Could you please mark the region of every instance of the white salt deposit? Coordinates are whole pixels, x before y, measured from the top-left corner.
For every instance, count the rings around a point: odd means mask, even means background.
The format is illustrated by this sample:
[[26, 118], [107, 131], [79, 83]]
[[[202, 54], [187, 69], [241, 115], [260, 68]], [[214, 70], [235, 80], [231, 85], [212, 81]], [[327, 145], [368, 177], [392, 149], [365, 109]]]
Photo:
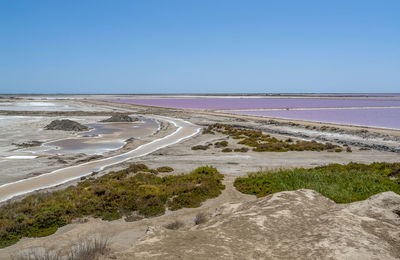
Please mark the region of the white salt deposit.
[[4, 158], [7, 159], [34, 159], [38, 157], [39, 156], [30, 156], [26, 155], [22, 156], [23, 155], [19, 156], [15, 155], [13, 156], [9, 156]]

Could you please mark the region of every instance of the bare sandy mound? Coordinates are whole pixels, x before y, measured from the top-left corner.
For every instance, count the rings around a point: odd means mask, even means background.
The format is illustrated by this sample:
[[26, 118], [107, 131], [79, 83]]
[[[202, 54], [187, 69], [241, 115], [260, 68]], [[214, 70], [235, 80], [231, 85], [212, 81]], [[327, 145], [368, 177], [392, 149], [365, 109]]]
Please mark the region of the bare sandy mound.
[[118, 259], [400, 259], [400, 217], [395, 213], [400, 207], [400, 196], [392, 192], [387, 192], [376, 195], [367, 200], [349, 204], [337, 204], [312, 190], [299, 190], [288, 192], [280, 192], [254, 201], [235, 204], [225, 204], [207, 223], [192, 227], [186, 230], [171, 230], [161, 227], [151, 228], [145, 237], [134, 244], [132, 248], [114, 255]]

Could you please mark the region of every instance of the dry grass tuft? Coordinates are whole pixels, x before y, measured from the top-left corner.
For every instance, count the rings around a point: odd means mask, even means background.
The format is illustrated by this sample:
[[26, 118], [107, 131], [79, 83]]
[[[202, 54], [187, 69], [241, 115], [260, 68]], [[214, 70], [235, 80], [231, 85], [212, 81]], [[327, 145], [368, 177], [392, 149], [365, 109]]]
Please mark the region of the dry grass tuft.
[[70, 251], [65, 255], [61, 255], [61, 252], [47, 250], [43, 248], [31, 248], [28, 250], [23, 251], [15, 255], [11, 255], [11, 260], [76, 260], [97, 260], [101, 255], [105, 255], [109, 249], [109, 239], [102, 237], [95, 237], [95, 238], [82, 241], [71, 247]]
[[19, 254], [12, 255], [9, 257], [13, 260], [60, 260], [62, 259], [60, 255], [56, 252], [52, 251], [48, 251], [42, 248], [29, 248], [31, 249], [23, 250], [24, 251], [17, 253]]
[[207, 218], [205, 214], [201, 212], [199, 213], [195, 216], [195, 217], [194, 221], [195, 225], [199, 225], [204, 223], [207, 222]]
[[176, 220], [176, 221], [170, 223], [164, 226], [165, 228], [173, 230], [177, 230], [185, 225], [184, 224], [184, 223], [180, 221]]
[[107, 238], [101, 237], [97, 237], [92, 239], [84, 241], [78, 244], [73, 247], [72, 248], [68, 255], [68, 260], [80, 260], [93, 259], [97, 259], [102, 255], [106, 254], [109, 249], [109, 241]]

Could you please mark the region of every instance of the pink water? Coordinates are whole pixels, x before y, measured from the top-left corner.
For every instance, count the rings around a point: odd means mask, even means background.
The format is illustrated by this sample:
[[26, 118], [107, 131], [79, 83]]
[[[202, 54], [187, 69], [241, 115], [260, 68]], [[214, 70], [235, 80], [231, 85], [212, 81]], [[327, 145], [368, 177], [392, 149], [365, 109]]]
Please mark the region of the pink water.
[[262, 110], [254, 111], [230, 111], [230, 113], [259, 116], [292, 119], [312, 121], [335, 123], [354, 125], [389, 128], [396, 129], [400, 129], [400, 108], [379, 108], [375, 109], [333, 109], [299, 110], [278, 110], [260, 111]]
[[187, 109], [208, 109], [212, 110], [219, 109], [240, 109], [281, 108], [323, 108], [346, 107], [387, 107], [400, 106], [400, 100], [381, 100], [359, 99], [334, 99], [312, 98], [245, 98], [200, 98], [197, 97], [193, 98], [153, 98], [131, 99], [109, 99], [104, 101], [109, 101], [121, 103], [128, 103], [141, 105]]

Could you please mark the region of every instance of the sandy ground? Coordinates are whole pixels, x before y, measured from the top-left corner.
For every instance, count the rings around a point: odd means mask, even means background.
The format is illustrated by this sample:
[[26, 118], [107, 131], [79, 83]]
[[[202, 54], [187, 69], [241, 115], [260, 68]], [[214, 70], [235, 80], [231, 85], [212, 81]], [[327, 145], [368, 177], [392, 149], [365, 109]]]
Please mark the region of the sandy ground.
[[[219, 214], [230, 205], [241, 205], [245, 208], [257, 202], [255, 197], [239, 193], [232, 186], [235, 176], [243, 176], [249, 172], [258, 170], [297, 167], [311, 167], [332, 163], [346, 163], [350, 161], [368, 163], [376, 161], [399, 162], [400, 153], [390, 152], [390, 148], [400, 148], [400, 131], [326, 124], [344, 131], [324, 131], [310, 130], [306, 125], [321, 127], [323, 124], [288, 120], [274, 120], [278, 122], [271, 124], [267, 118], [227, 115], [210, 111], [184, 111], [176, 109], [155, 108], [123, 104], [115, 104], [89, 99], [78, 102], [86, 103], [93, 107], [123, 111], [134, 111], [141, 114], [170, 116], [184, 119], [199, 125], [206, 125], [218, 122], [259, 129], [279, 138], [289, 137], [309, 140], [313, 139], [341, 144], [348, 143], [352, 149], [353, 153], [309, 152], [259, 153], [250, 151], [246, 153], [223, 153], [215, 147], [205, 151], [189, 149], [195, 145], [212, 143], [226, 139], [232, 148], [243, 147], [224, 135], [199, 135], [169, 147], [163, 148], [151, 154], [107, 168], [102, 173], [123, 168], [134, 162], [144, 163], [152, 168], [166, 165], [175, 168], [174, 174], [184, 173], [203, 165], [213, 165], [226, 176], [224, 182], [226, 188], [220, 197], [206, 201], [200, 208], [178, 210], [159, 217], [132, 222], [121, 221], [105, 222], [98, 219], [89, 219], [68, 225], [58, 230], [56, 234], [42, 238], [25, 238], [13, 246], [0, 250], [0, 259], [6, 259], [13, 253], [25, 248], [44, 246], [49, 249], [65, 250], [81, 239], [101, 234], [111, 239], [111, 250], [106, 259], [143, 259], [145, 255], [135, 252], [149, 252], [155, 256], [148, 258], [164, 259], [151, 250], [151, 244], [159, 251], [169, 252], [164, 239], [185, 245], [178, 237], [183, 236], [188, 242], [198, 236], [203, 241], [195, 250], [206, 251], [211, 249], [200, 246], [209, 238], [206, 234], [212, 224], [199, 233], [191, 232], [197, 229], [192, 222], [197, 212], [204, 212], [211, 218]], [[356, 241], [362, 239], [373, 241], [388, 241], [392, 238], [386, 238], [377, 234], [374, 238], [360, 229], [356, 229], [365, 236], [352, 236], [347, 246], [332, 247], [329, 256], [334, 259], [350, 258], [354, 259], [354, 253], [361, 247]], [[340, 209], [345, 212], [347, 207], [336, 207], [334, 203], [318, 198], [315, 205], [309, 203], [302, 194], [297, 194], [304, 203], [305, 210], [308, 206], [319, 207], [320, 211], [336, 212]], [[153, 137], [128, 144], [123, 150], [132, 149], [157, 137], [164, 136], [174, 130], [170, 126], [167, 126]], [[307, 250], [301, 258], [316, 259], [329, 249], [328, 244], [332, 240], [320, 240], [324, 244], [314, 245], [310, 248], [322, 248], [313, 258]], [[389, 259], [399, 257], [398, 252], [387, 253], [391, 247], [389, 242], [385, 242], [385, 253], [375, 251], [375, 259]], [[174, 234], [162, 227], [175, 220], [179, 220], [185, 222], [185, 227]], [[366, 220], [356, 214], [351, 221], [345, 222], [344, 230], [336, 233], [343, 236], [356, 224]], [[47, 161], [29, 160], [35, 169], [46, 169]], [[179, 249], [172, 259], [190, 259], [188, 252]], [[226, 241], [211, 251], [217, 253], [233, 246]], [[359, 207], [348, 206], [354, 210], [367, 208], [371, 203], [367, 202]], [[395, 233], [400, 235], [400, 230], [385, 225]], [[331, 217], [347, 218], [349, 216], [343, 213]], [[263, 258], [261, 250], [259, 257], [249, 254], [247, 258]], [[60, 163], [54, 162], [50, 168], [62, 167]], [[371, 150], [359, 150], [359, 147], [371, 146]], [[228, 259], [236, 258], [241, 256], [226, 254]], [[234, 216], [228, 212], [224, 215], [228, 219]], [[366, 256], [372, 252], [359, 250]], [[383, 218], [396, 217], [385, 213]], [[284, 255], [276, 255], [276, 258], [282, 259]], [[238, 234], [246, 231], [237, 230]], [[304, 240], [304, 248], [308, 244]], [[302, 236], [300, 230], [297, 236]], [[226, 231], [220, 229], [221, 234]], [[220, 236], [219, 241], [224, 240]], [[351, 243], [356, 243], [353, 247]]]
[[392, 211], [400, 206], [400, 195], [390, 192], [383, 193], [373, 196], [367, 200], [349, 204], [339, 205], [311, 190], [296, 190], [298, 191], [282, 192], [252, 201], [246, 202], [224, 204], [217, 214], [212, 215], [207, 223], [176, 231], [157, 226], [149, 230], [148, 234], [134, 244], [130, 249], [121, 251], [112, 255], [117, 259], [400, 259], [399, 217]]

